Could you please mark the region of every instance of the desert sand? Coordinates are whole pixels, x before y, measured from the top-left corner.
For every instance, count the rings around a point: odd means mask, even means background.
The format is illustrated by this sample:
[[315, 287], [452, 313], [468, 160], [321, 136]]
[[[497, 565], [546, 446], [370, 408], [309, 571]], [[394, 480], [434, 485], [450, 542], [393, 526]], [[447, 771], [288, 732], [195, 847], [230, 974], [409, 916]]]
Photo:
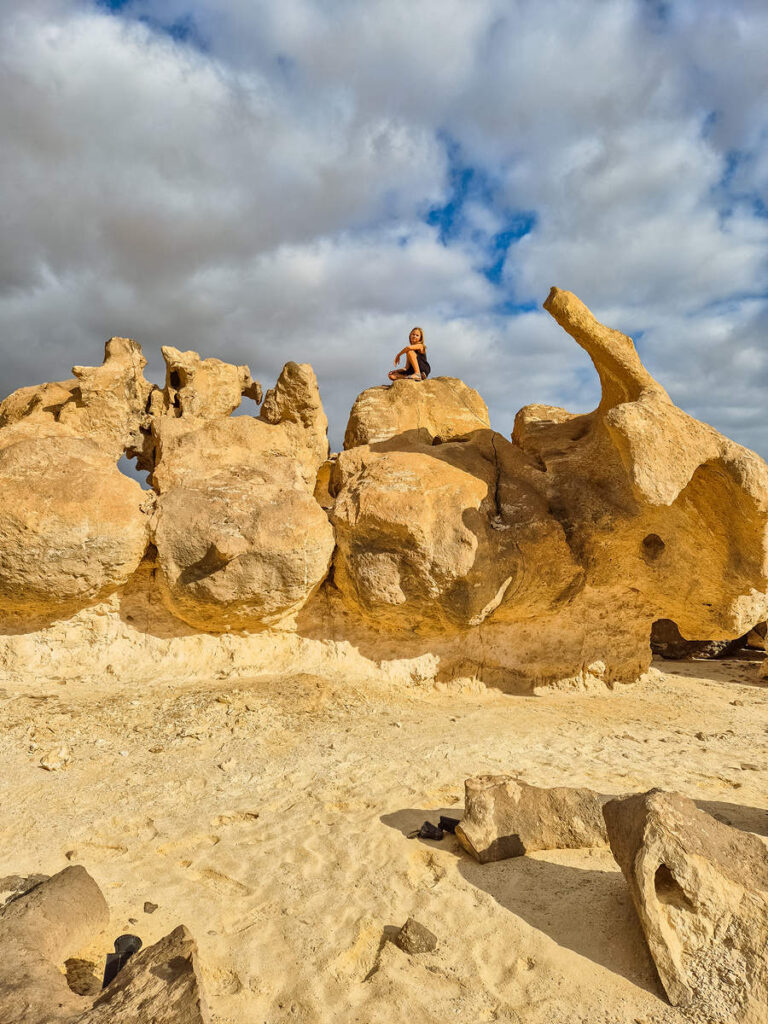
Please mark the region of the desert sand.
[[[480, 866], [448, 835], [442, 843], [406, 839], [407, 832], [442, 812], [461, 817], [464, 778], [480, 773], [511, 773], [539, 786], [582, 785], [610, 794], [664, 787], [693, 796], [707, 811], [742, 829], [768, 836], [768, 694], [757, 652], [745, 660], [658, 662], [640, 683], [610, 691], [513, 696], [485, 687], [358, 685], [353, 678], [302, 675], [179, 686], [170, 681], [140, 689], [124, 688], [111, 676], [87, 683], [5, 685], [2, 697], [0, 890], [11, 887], [10, 875], [57, 872], [69, 864], [83, 864], [101, 887], [112, 911], [109, 927], [81, 952], [99, 976], [116, 935], [133, 931], [149, 945], [183, 922], [198, 941], [205, 989], [216, 1024], [280, 1024], [284, 1022], [500, 1021], [530, 1024], [668, 1024], [699, 1019], [667, 1004], [622, 876], [608, 849], [545, 852]], [[429, 927], [440, 941], [434, 953], [407, 956], [390, 939], [410, 915]]]

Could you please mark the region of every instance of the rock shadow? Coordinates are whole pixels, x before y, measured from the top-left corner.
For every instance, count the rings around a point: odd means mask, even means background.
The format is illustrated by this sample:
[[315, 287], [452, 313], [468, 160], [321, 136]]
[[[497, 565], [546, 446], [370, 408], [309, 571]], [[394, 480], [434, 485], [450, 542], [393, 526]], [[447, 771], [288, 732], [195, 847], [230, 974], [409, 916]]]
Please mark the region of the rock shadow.
[[[550, 938], [560, 946], [587, 958], [661, 999], [665, 996], [641, 929], [628, 887], [619, 869], [608, 871], [574, 866], [539, 858], [563, 856], [563, 850], [535, 856], [525, 856], [483, 865], [478, 864], [468, 854], [462, 854], [459, 869], [461, 875], [474, 886], [488, 893], [504, 908]], [[580, 851], [568, 851], [568, 856], [579, 855]]]
[[744, 805], [721, 801], [697, 799], [694, 801], [699, 809], [709, 814], [717, 820], [740, 830], [768, 837], [768, 810]]
[[[412, 840], [454, 854], [459, 862], [459, 873], [473, 886], [488, 893], [503, 907], [562, 946], [625, 978], [632, 983], [661, 998], [665, 996], [645, 941], [627, 885], [619, 868], [609, 871], [557, 863], [554, 858], [587, 858], [590, 851], [548, 851], [481, 865], [463, 850], [455, 836], [448, 834], [442, 841]], [[407, 808], [380, 816], [380, 822], [406, 836], [426, 819], [436, 824], [440, 815], [462, 817], [463, 806], [439, 809]]]

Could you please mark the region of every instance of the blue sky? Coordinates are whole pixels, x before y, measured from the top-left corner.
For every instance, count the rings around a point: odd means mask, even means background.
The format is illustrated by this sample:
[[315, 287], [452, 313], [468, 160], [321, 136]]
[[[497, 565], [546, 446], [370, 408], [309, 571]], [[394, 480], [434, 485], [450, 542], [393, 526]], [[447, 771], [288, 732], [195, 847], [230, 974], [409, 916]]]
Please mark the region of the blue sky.
[[575, 291], [604, 321], [633, 335], [649, 368], [683, 407], [766, 456], [768, 189], [768, 8], [757, 0], [677, 0], [664, 4], [635, 0], [473, 0], [194, 0], [6, 0], [0, 16], [2, 235], [0, 242], [0, 329], [5, 342], [0, 390], [67, 376], [72, 363], [98, 362], [105, 337], [124, 333], [142, 342], [155, 380], [163, 377], [159, 346], [169, 344], [248, 365], [268, 387], [287, 358], [313, 363], [337, 445], [350, 407], [360, 389], [382, 381], [412, 325], [423, 324], [435, 373], [462, 377], [484, 395], [495, 427], [509, 434], [517, 408], [532, 401], [585, 410], [597, 402], [597, 380], [585, 356], [539, 308], [552, 283]]

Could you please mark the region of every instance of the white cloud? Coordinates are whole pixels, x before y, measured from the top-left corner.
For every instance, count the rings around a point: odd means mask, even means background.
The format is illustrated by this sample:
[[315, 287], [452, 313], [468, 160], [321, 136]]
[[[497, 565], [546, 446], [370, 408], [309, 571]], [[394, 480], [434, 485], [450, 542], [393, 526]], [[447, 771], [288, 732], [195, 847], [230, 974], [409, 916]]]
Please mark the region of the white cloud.
[[[321, 0], [133, 0], [115, 14], [88, 0], [10, 0], [0, 14], [2, 240], [0, 244], [0, 331], [5, 340], [1, 390], [66, 375], [70, 363], [97, 361], [104, 336], [127, 333], [140, 339], [159, 377], [159, 345], [168, 343], [248, 364], [268, 385], [286, 358], [310, 361], [317, 369], [336, 444], [355, 393], [382, 378], [412, 325], [424, 325], [435, 372], [465, 377], [490, 403], [494, 425], [509, 432], [516, 407], [534, 400], [583, 409], [596, 402], [597, 384], [583, 353], [541, 312], [516, 312], [514, 302], [541, 303], [552, 283], [575, 290], [608, 323], [637, 334], [647, 365], [685, 408], [768, 455], [768, 428], [762, 426], [763, 389], [768, 378], [765, 280], [768, 232], [768, 112], [765, 107], [768, 13], [760, 1], [679, 0], [667, 6], [624, 0], [580, 4], [526, 0]], [[505, 256], [493, 240], [526, 215], [533, 229], [509, 247], [500, 280], [482, 273]], [[425, 223], [429, 209], [447, 207], [434, 224]]]

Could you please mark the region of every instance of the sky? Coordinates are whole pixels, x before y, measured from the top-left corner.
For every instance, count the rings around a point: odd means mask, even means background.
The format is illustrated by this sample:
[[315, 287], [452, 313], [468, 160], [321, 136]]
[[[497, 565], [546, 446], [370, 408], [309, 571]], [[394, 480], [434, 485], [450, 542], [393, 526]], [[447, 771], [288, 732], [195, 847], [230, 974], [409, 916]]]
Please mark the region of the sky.
[[598, 379], [586, 355], [540, 308], [552, 284], [575, 292], [601, 320], [633, 336], [646, 366], [685, 410], [768, 457], [768, 60], [768, 4], [763, 0], [4, 0], [0, 6], [0, 392], [69, 376], [72, 364], [98, 365], [109, 335], [137, 338], [149, 361], [147, 377], [163, 383], [162, 344], [248, 365], [266, 389], [287, 360], [310, 362], [318, 376], [334, 449], [340, 446], [349, 409], [360, 390], [382, 382], [414, 324], [423, 327], [434, 375], [458, 376], [484, 395], [494, 428], [509, 435], [517, 409], [534, 401], [586, 412], [599, 401]]

